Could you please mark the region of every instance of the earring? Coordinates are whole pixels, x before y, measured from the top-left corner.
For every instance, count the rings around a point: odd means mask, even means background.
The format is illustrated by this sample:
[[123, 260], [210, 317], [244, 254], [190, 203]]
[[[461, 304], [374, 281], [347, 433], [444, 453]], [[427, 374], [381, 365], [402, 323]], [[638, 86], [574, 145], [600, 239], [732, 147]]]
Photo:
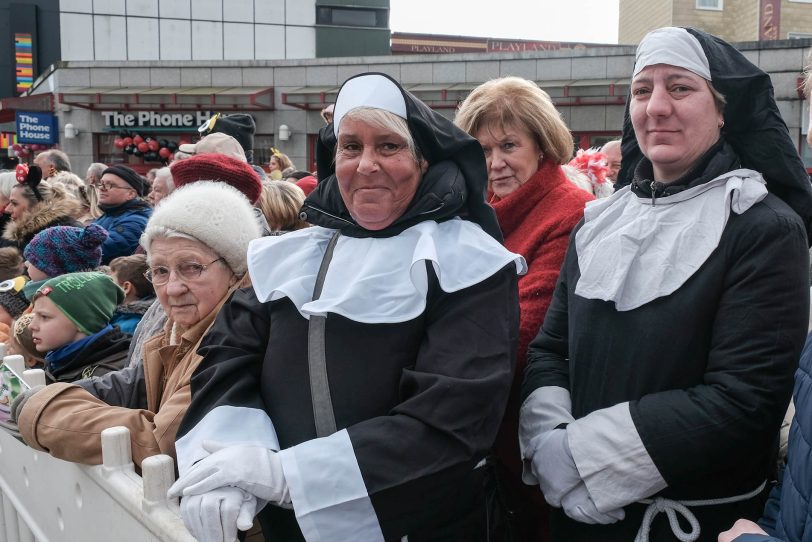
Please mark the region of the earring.
[[725, 124], [724, 120], [723, 120], [718, 124], [718, 128], [721, 129], [723, 128]]

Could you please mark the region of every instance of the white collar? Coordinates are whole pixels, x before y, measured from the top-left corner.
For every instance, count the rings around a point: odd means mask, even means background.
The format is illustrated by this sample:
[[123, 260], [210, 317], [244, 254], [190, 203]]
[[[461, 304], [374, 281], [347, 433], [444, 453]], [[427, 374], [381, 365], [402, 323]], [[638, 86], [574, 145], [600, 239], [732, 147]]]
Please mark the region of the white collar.
[[711, 181], [668, 197], [658, 198], [654, 204], [635, 195], [628, 186], [608, 198], [588, 203], [585, 212], [585, 222], [576, 235], [575, 243], [581, 275], [574, 292], [581, 297], [614, 302], [618, 311], [631, 310], [676, 291], [697, 271], [717, 247], [731, 210], [739, 215], [767, 196], [764, 178], [754, 170], [740, 169], [722, 175]]
[[390, 238], [354, 238], [342, 236], [338, 239], [319, 300], [312, 302], [314, 284], [325, 250], [335, 230], [319, 227], [312, 227], [276, 237], [265, 237], [250, 242], [248, 253], [248, 267], [255, 293], [262, 303], [288, 297], [303, 317], [335, 313], [361, 323], [397, 323], [414, 319], [425, 311], [428, 280], [425, 262], [431, 262], [443, 291], [451, 293], [479, 283], [496, 273], [510, 262], [515, 263], [518, 274], [525, 274], [527, 266], [523, 258], [508, 251], [473, 222], [457, 219], [439, 223], [426, 220]]

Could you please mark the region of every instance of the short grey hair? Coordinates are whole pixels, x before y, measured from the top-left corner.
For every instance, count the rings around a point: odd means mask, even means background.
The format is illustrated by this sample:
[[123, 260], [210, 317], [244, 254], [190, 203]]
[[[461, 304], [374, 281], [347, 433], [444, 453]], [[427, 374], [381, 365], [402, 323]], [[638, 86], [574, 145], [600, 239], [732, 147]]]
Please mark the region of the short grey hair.
[[68, 155], [62, 151], [56, 149], [52, 149], [43, 152], [40, 156], [44, 156], [46, 161], [53, 165], [57, 171], [64, 171], [71, 172], [71, 164]]
[[89, 167], [87, 171], [86, 176], [93, 175], [96, 179], [100, 179], [104, 171], [108, 166], [102, 163], [92, 163]]
[[155, 176], [155, 180], [156, 182], [159, 178], [165, 180], [169, 192], [175, 190], [176, 186], [173, 179], [170, 167], [166, 166], [161, 168], [156, 171]]
[[[419, 163], [423, 158], [409, 129], [406, 119], [385, 110], [369, 107], [357, 107], [347, 112], [342, 119], [342, 122], [347, 119], [361, 121], [384, 130], [390, 130], [405, 140], [410, 151], [415, 161]], [[340, 147], [336, 146], [336, 154], [340, 153]]]

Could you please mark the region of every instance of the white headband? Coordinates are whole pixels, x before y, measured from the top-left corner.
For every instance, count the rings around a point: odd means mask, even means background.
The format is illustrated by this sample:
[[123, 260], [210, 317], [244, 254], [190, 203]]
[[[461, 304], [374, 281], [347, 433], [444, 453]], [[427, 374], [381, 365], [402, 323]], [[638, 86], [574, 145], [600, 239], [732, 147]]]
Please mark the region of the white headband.
[[407, 119], [406, 103], [400, 88], [388, 78], [378, 74], [371, 74], [353, 78], [345, 82], [338, 94], [334, 109], [333, 124], [335, 135], [339, 134], [341, 120], [351, 110], [358, 107], [367, 107], [385, 110], [405, 119]]
[[637, 49], [633, 77], [648, 66], [658, 64], [666, 64], [686, 69], [711, 82], [709, 62], [699, 41], [684, 28], [666, 27], [649, 32], [640, 43]]

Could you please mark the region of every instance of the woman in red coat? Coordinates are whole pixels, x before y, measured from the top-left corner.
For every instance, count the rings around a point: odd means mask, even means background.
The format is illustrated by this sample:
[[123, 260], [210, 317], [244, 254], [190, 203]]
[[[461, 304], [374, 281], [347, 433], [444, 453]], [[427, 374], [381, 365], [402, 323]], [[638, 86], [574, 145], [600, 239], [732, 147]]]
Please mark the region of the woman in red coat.
[[516, 526], [520, 539], [537, 540], [546, 538], [546, 504], [538, 486], [530, 487], [521, 485], [521, 464], [518, 444], [519, 392], [528, 344], [538, 332], [550, 302], [568, 244], [570, 233], [583, 216], [585, 203], [594, 199], [592, 195], [572, 184], [565, 175], [561, 166], [568, 163], [573, 153], [573, 141], [569, 131], [547, 94], [531, 81], [516, 77], [505, 77], [487, 82], [476, 88], [461, 105], [455, 120], [457, 125], [479, 140], [485, 153], [488, 171], [488, 198], [496, 213], [508, 250], [525, 256], [529, 270], [519, 281], [521, 317], [517, 367], [508, 407], [495, 445], [496, 455], [510, 472], [507, 483], [520, 502], [516, 503], [521, 518]]

